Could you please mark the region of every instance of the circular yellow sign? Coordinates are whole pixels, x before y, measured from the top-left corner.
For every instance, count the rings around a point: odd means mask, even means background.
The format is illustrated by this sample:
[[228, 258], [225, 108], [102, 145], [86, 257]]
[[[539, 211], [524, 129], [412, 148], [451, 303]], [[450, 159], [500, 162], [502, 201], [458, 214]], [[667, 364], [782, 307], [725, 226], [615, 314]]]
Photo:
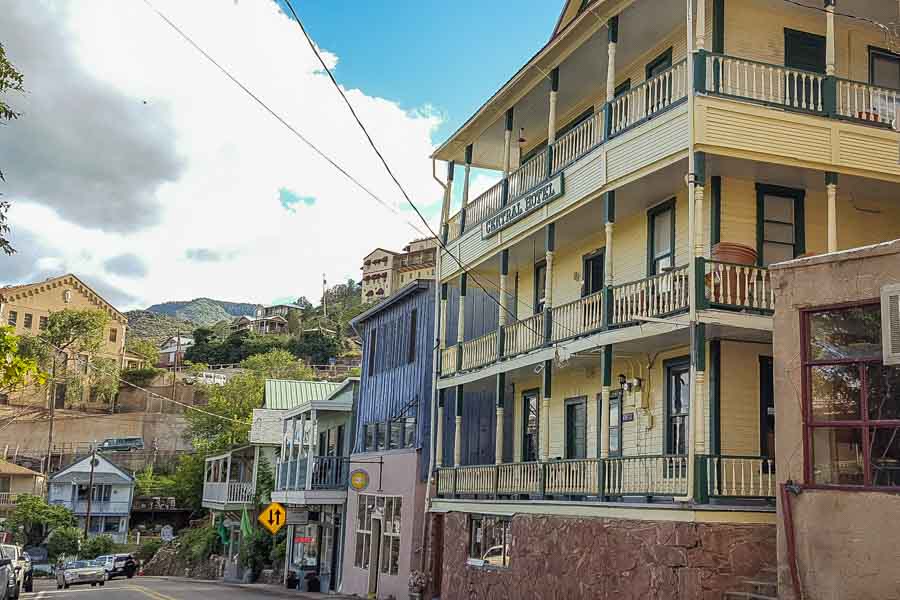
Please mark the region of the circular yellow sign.
[[350, 485], [354, 490], [359, 491], [365, 490], [369, 484], [369, 474], [364, 469], [358, 469], [351, 472], [349, 480], [350, 481]]

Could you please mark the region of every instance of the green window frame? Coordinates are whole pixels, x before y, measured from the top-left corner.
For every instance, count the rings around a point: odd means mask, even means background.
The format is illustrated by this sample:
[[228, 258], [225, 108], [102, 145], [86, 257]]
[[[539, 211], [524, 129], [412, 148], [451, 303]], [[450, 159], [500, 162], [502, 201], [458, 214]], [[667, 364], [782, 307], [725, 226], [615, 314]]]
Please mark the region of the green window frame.
[[[660, 273], [659, 265], [668, 258], [669, 266], [661, 268], [674, 268], [675, 264], [676, 230], [675, 219], [676, 198], [672, 198], [647, 210], [648, 233], [647, 242], [647, 276], [652, 276]], [[655, 220], [665, 213], [671, 211], [669, 227], [670, 231], [669, 247], [665, 249], [656, 248], [655, 237], [657, 225]]]
[[[757, 265], [762, 267], [777, 261], [768, 259], [765, 252], [767, 244], [773, 249], [779, 246], [792, 248], [790, 259], [800, 256], [806, 252], [805, 243], [805, 190], [801, 189], [767, 184], [756, 183], [757, 201]], [[775, 206], [767, 213], [767, 198], [780, 199], [786, 199], [792, 201], [789, 205], [792, 209], [791, 219], [780, 218], [773, 213], [777, 212]], [[792, 239], [788, 240], [785, 235], [788, 231], [785, 226], [791, 226]]]

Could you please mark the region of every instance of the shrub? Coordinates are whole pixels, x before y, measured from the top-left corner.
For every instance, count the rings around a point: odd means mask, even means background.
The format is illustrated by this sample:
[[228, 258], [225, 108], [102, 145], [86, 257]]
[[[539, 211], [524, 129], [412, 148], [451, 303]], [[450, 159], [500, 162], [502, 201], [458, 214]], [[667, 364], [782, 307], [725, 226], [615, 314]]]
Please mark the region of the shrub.
[[165, 543], [160, 538], [154, 538], [142, 543], [134, 553], [135, 559], [141, 561], [149, 561]]
[[195, 564], [209, 558], [220, 547], [220, 541], [218, 533], [215, 527], [211, 526], [206, 526], [201, 528], [189, 529], [180, 535], [180, 544], [178, 548], [176, 556], [179, 562], [190, 564]]
[[79, 557], [85, 559], [92, 559], [98, 556], [106, 555], [114, 553], [116, 549], [116, 544], [110, 535], [100, 535], [89, 538], [83, 543], [79, 552]]
[[49, 536], [47, 545], [48, 551], [48, 555], [51, 561], [55, 561], [60, 558], [64, 557], [77, 555], [82, 537], [82, 531], [75, 527], [66, 526], [55, 529]]
[[148, 385], [159, 375], [165, 372], [163, 369], [159, 369], [152, 367], [144, 367], [140, 368], [123, 370], [120, 375], [122, 379], [136, 386], [144, 387]]
[[258, 527], [253, 530], [252, 535], [244, 537], [241, 541], [239, 557], [239, 561], [242, 566], [251, 570], [254, 581], [264, 569], [272, 551], [273, 540], [271, 534]]

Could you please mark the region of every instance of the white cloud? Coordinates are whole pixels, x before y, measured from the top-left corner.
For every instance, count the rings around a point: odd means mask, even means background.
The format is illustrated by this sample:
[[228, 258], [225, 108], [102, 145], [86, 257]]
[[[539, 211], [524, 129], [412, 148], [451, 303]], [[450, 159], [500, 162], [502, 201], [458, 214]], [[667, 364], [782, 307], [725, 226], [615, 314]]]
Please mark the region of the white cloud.
[[[402, 206], [402, 196], [390, 180], [310, 50], [298, 27], [269, 0], [154, 0], [154, 4], [271, 107], [403, 215], [384, 209], [310, 150], [195, 51], [142, 2], [99, 1], [72, 3], [60, 11], [56, 3], [37, 6], [30, 0], [14, 0], [29, 9], [50, 11], [68, 34], [72, 52], [84, 72], [103, 83], [103, 88], [147, 108], [146, 119], [164, 119], [174, 133], [173, 153], [183, 164], [175, 180], [162, 180], [154, 190], [159, 209], [158, 224], [138, 227], [101, 228], [88, 221], [72, 222], [68, 212], [27, 194], [8, 196], [14, 201], [10, 216], [15, 236], [41, 250], [22, 253], [16, 268], [5, 269], [0, 257], [0, 283], [6, 272], [36, 274], [49, 265], [62, 265], [80, 274], [107, 281], [135, 300], [135, 305], [200, 296], [260, 302], [286, 296], [318, 297], [323, 270], [331, 282], [359, 276], [360, 259], [375, 246], [400, 247], [418, 234], [406, 221], [416, 217]], [[431, 176], [431, 135], [441, 120], [431, 107], [411, 108], [349, 88], [347, 96], [412, 198], [428, 214], [435, 214], [442, 192]], [[103, 269], [108, 260], [125, 253], [137, 255], [148, 268], [144, 278], [124, 277]], [[286, 211], [278, 198], [282, 188], [316, 201]], [[87, 137], [80, 151], [99, 160], [124, 148], [94, 147]], [[199, 248], [227, 259], [199, 261], [188, 257]], [[25, 86], [44, 75], [39, 71], [25, 72]], [[325, 50], [326, 64], [335, 65], [340, 58]], [[5, 134], [14, 136], [18, 121], [9, 126]], [[42, 114], [29, 113], [21, 119], [42, 119]], [[14, 61], [17, 48], [7, 46], [7, 52]], [[8, 179], [17, 177], [7, 166], [4, 171]], [[64, 96], [54, 104], [65, 111]], [[77, 111], [69, 112], [72, 123], [79, 118]]]

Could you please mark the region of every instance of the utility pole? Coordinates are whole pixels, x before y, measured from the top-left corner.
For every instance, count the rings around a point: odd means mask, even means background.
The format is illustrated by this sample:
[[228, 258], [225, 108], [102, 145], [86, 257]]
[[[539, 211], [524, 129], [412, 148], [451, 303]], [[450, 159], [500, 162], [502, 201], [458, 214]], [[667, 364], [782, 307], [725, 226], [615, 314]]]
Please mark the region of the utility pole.
[[96, 461], [96, 447], [93, 443], [90, 462], [90, 472], [87, 499], [87, 507], [86, 511], [84, 535], [86, 540], [89, 536], [89, 532], [91, 515], [95, 465]]
[[[176, 380], [177, 374], [178, 362], [180, 351], [180, 331], [176, 331], [176, 351], [174, 359], [173, 373], [172, 390], [172, 398], [173, 402], [177, 400], [176, 395]], [[162, 406], [162, 399], [159, 400], [160, 406], [160, 413], [164, 412], [163, 411]]]
[[[57, 350], [52, 347], [52, 357], [51, 382], [48, 388], [48, 409], [49, 413], [48, 436], [48, 441], [46, 463], [46, 481], [49, 481], [51, 470], [52, 448], [54, 428], [54, 420], [55, 400], [57, 384], [56, 377], [57, 355]], [[48, 484], [47, 488], [48, 502], [50, 486]]]
[[327, 282], [325, 273], [323, 273], [323, 292], [322, 297], [323, 315], [326, 320], [327, 318], [327, 301], [326, 290]]

